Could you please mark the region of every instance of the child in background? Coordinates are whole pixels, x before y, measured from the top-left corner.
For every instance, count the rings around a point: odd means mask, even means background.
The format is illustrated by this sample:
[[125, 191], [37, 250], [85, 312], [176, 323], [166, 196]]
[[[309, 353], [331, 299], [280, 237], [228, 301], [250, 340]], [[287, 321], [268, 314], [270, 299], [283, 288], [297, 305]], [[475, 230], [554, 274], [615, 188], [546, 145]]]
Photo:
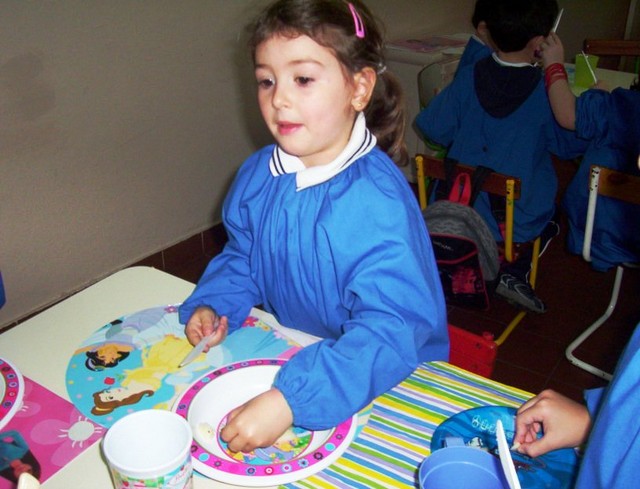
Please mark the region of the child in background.
[[[564, 65], [564, 49], [559, 37], [552, 32], [542, 45], [542, 56], [549, 99], [554, 114], [559, 124], [567, 129], [574, 130], [578, 136], [590, 142], [589, 147], [575, 176], [568, 186], [562, 203], [569, 219], [568, 248], [575, 253], [582, 254], [588, 200], [588, 186], [591, 165], [595, 164], [636, 175], [640, 175], [637, 164], [640, 147], [640, 92], [619, 88], [610, 92], [594, 89], [586, 91], [576, 98], [570, 89]], [[597, 270], [604, 271], [620, 263], [640, 261], [640, 221], [638, 217], [638, 206], [613, 199], [601, 199], [596, 209], [595, 225], [591, 250], [592, 266]]]
[[[521, 252], [514, 262], [503, 264], [496, 294], [530, 311], [541, 313], [546, 311], [546, 306], [536, 295], [527, 280], [531, 261], [531, 247], [527, 245], [538, 236], [543, 237], [542, 251], [550, 239], [558, 233], [558, 225], [554, 222], [557, 181], [551, 154], [567, 160], [583, 153], [586, 145], [571, 132], [560, 128], [553, 117], [544, 88], [541, 70], [535, 66], [540, 45], [551, 30], [558, 11], [556, 0], [493, 0], [492, 5], [493, 12], [486, 20], [488, 30], [497, 50], [493, 55], [461, 68], [454, 79], [417, 117], [416, 125], [427, 138], [448, 148], [448, 157], [472, 166], [486, 166], [497, 172], [519, 177], [522, 183], [520, 199], [515, 202], [514, 223], [514, 241]], [[489, 225], [497, 241], [504, 241], [494, 215], [488, 195], [481, 192], [474, 206]]]
[[605, 144], [625, 150], [633, 161], [629, 163], [629, 170], [636, 166], [635, 159], [640, 152], [640, 121], [637, 116], [640, 106], [640, 92], [619, 88], [610, 93], [603, 90], [588, 90], [576, 98], [570, 88], [564, 64], [564, 48], [558, 35], [552, 32], [541, 45], [542, 60], [545, 71], [545, 78], [549, 99], [554, 115], [561, 126], [567, 129], [574, 130], [583, 138], [591, 140], [595, 139]]
[[448, 358], [446, 310], [430, 241], [416, 200], [402, 174], [390, 157], [402, 160], [404, 120], [402, 92], [396, 79], [386, 70], [383, 35], [370, 12], [360, 0], [278, 0], [263, 11], [252, 26], [251, 43], [261, 113], [276, 142], [252, 155], [241, 167], [225, 201], [222, 217], [230, 239], [223, 252], [211, 261], [192, 295], [180, 307], [180, 317], [191, 344], [212, 332], [214, 321], [220, 324], [208, 346], [220, 344], [228, 332], [238, 329], [254, 305], [260, 305], [284, 324], [324, 339], [301, 350], [281, 368], [271, 389], [233, 411], [221, 435], [231, 451], [248, 451], [273, 444], [292, 424], [311, 430], [327, 429], [342, 422], [409, 375], [420, 362]]

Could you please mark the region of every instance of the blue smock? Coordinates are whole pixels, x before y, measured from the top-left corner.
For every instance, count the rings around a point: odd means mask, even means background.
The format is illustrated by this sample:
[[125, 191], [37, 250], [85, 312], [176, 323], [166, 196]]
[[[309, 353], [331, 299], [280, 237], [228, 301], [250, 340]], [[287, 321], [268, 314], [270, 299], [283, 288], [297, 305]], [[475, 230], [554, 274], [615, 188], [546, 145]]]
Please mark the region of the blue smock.
[[[594, 422], [579, 471], [575, 489], [595, 489], [630, 488], [638, 486], [638, 469], [640, 462], [640, 387], [640, 327], [637, 326], [618, 363], [611, 382], [608, 387], [588, 392], [587, 403], [591, 415]], [[600, 402], [589, 402], [593, 399]], [[600, 396], [602, 389], [604, 393]]]
[[472, 35], [465, 46], [457, 68], [456, 75], [463, 67], [475, 64], [479, 60], [489, 56], [492, 54], [491, 48], [474, 35]]
[[[521, 67], [495, 67], [496, 59], [492, 57], [461, 68], [452, 82], [421, 111], [416, 120], [416, 125], [424, 136], [448, 148], [448, 156], [470, 166], [484, 165], [497, 172], [521, 178], [521, 198], [515, 202], [514, 219], [514, 242], [527, 242], [537, 238], [554, 214], [557, 189], [557, 178], [552, 161], [552, 153], [565, 160], [583, 154], [587, 143], [578, 139], [573, 132], [562, 129], [554, 119], [541, 76], [526, 98], [520, 96], [521, 87], [512, 81], [517, 79]], [[513, 105], [506, 108], [510, 113], [493, 116], [482, 105], [478, 94], [474, 72], [488, 67], [500, 71], [505, 83], [495, 83], [492, 95], [498, 108], [501, 103]], [[484, 192], [479, 195], [474, 206], [490, 227], [496, 241], [503, 241], [502, 236], [492, 212], [488, 196]]]
[[333, 427], [351, 416], [378, 396], [402, 381], [423, 361], [447, 360], [449, 348], [444, 298], [430, 242], [418, 204], [403, 175], [386, 154], [376, 147], [327, 180], [301, 189], [296, 189], [297, 173], [272, 174], [269, 163], [275, 147], [269, 146], [252, 155], [241, 167], [224, 204], [223, 220], [230, 240], [223, 251], [211, 261], [193, 293], [180, 308], [180, 321], [186, 322], [198, 306], [205, 305], [228, 317], [231, 331], [239, 328], [253, 306], [260, 305], [283, 324], [325, 339], [304, 348], [281, 368], [274, 384], [283, 394], [292, 410], [295, 425], [315, 430]]

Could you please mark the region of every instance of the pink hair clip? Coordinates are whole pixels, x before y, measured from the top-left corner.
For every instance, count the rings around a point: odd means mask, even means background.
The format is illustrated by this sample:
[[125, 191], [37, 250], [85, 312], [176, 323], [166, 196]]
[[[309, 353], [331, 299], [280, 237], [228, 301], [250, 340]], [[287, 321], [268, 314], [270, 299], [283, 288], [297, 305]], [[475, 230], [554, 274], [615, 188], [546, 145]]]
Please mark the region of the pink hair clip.
[[365, 37], [365, 32], [364, 25], [361, 18], [353, 4], [349, 2], [348, 5], [350, 10], [353, 17], [355, 28], [356, 37], [361, 38], [361, 39]]

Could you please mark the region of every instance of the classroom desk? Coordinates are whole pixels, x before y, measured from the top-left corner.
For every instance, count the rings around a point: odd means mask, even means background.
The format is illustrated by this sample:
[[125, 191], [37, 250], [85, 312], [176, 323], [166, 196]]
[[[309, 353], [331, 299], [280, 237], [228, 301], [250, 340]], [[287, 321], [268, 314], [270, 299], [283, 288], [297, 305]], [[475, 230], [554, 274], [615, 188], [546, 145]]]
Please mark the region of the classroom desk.
[[[484, 405], [518, 406], [531, 394], [475, 375], [443, 362], [421, 365], [409, 378], [375, 401], [368, 423], [340, 459], [319, 474], [297, 483], [288, 484], [286, 488], [349, 487], [369, 487], [414, 489], [417, 467], [428, 453], [433, 430], [444, 420], [461, 410]], [[133, 267], [114, 274], [0, 335], [0, 356], [12, 362], [23, 374], [66, 399], [65, 373], [68, 361], [78, 344], [98, 328], [118, 317], [158, 305], [179, 303], [185, 299], [193, 289], [193, 284], [152, 268]], [[91, 489], [112, 488], [108, 470], [100, 455], [100, 443], [96, 443], [43, 484], [43, 489], [65, 489], [86, 487], [86, 475], [91, 474]], [[198, 476], [194, 478], [194, 489], [233, 487]]]

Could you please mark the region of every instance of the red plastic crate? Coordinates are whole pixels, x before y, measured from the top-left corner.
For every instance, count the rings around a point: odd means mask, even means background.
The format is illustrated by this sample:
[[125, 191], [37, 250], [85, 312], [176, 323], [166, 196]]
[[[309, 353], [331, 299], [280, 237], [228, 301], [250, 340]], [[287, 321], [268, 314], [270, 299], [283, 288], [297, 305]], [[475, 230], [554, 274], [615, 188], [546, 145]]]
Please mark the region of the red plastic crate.
[[490, 378], [494, 367], [498, 346], [493, 339], [493, 335], [486, 333], [482, 336], [475, 334], [456, 326], [450, 324], [448, 325], [450, 340], [450, 356], [449, 363], [485, 377]]

